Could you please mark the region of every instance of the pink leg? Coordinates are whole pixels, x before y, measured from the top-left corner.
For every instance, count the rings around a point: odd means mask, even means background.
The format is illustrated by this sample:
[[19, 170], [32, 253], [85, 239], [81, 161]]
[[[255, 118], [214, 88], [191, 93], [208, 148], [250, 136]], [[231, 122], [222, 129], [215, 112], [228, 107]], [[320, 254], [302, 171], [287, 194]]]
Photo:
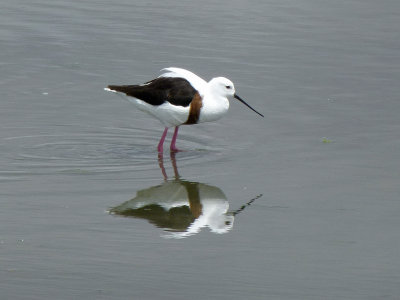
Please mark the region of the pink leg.
[[163, 144], [166, 137], [168, 131], [168, 127], [165, 127], [164, 131], [160, 140], [157, 148], [159, 153], [162, 153], [163, 151]]
[[177, 135], [178, 135], [179, 126], [176, 126], [174, 132], [171, 143], [170, 148], [170, 150], [174, 152], [178, 152], [180, 150], [178, 149], [177, 149], [175, 144], [176, 144]]

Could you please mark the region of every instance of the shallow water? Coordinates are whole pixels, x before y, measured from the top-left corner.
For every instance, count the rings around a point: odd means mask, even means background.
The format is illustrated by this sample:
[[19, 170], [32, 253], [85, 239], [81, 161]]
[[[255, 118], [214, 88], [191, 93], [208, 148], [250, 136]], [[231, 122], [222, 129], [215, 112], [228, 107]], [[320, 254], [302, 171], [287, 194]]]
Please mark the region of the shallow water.
[[[399, 114], [400, 45], [399, 26], [400, 5], [398, 1], [255, 1], [183, 2], [113, 1], [7, 1], [0, 8], [0, 150], [0, 288], [3, 299], [375, 299], [397, 299], [400, 293], [399, 226], [400, 125]], [[168, 150], [159, 158], [155, 147], [162, 132], [162, 126], [115, 95], [102, 91], [110, 83], [138, 83], [151, 79], [166, 66], [178, 66], [190, 69], [206, 79], [223, 74], [234, 82], [239, 95], [266, 116], [261, 118], [239, 103], [233, 101], [228, 115], [216, 123], [182, 127], [177, 145], [184, 150], [171, 157]]]

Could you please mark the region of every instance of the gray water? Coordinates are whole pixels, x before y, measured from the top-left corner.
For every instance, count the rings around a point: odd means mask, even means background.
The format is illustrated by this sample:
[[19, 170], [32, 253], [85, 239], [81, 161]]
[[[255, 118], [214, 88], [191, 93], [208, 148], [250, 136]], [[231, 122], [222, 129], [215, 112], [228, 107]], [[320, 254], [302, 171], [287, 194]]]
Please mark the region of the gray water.
[[[262, 0], [256, 1], [129, 1], [3, 0], [0, 6], [0, 205], [0, 299], [399, 299], [400, 295], [400, 87], [400, 4], [399, 0], [371, 1]], [[118, 97], [102, 90], [108, 84], [140, 83], [158, 76], [160, 69], [170, 66], [184, 67], [207, 79], [224, 75], [234, 82], [239, 95], [266, 116], [262, 118], [238, 102], [232, 102], [229, 114], [216, 123], [182, 127], [176, 145], [184, 150], [171, 157], [167, 150], [162, 158], [157, 156], [156, 145], [163, 129], [160, 124]]]

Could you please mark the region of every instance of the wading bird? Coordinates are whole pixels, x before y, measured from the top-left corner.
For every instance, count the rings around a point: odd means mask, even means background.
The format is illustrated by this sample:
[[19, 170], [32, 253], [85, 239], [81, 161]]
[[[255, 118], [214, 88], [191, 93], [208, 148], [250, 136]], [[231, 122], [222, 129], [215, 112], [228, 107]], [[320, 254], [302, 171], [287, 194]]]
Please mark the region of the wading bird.
[[163, 144], [169, 128], [175, 127], [174, 133], [171, 141], [170, 150], [174, 152], [179, 151], [176, 146], [176, 142], [178, 131], [180, 125], [189, 125], [206, 122], [216, 121], [226, 114], [229, 108], [229, 102], [228, 98], [235, 98], [244, 104], [259, 115], [265, 117], [255, 110], [236, 94], [233, 83], [228, 79], [224, 77], [216, 77], [207, 82], [195, 74], [185, 69], [171, 67], [161, 70], [165, 72], [157, 78], [143, 84], [135, 85], [110, 85], [104, 90], [122, 93], [128, 96], [129, 101], [135, 104], [139, 109], [148, 113], [159, 120], [165, 127], [164, 131], [158, 144], [158, 152], [163, 152]]

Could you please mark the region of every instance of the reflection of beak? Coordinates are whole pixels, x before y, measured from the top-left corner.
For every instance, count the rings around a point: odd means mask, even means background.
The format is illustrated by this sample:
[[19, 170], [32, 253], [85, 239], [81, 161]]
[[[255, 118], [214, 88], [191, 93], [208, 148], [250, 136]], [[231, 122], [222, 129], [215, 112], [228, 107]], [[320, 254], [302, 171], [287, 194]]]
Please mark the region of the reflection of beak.
[[257, 111], [248, 104], [236, 94], [234, 94], [234, 98], [235, 98], [241, 102], [255, 112], [261, 116], [264, 117], [264, 115], [263, 115]]
[[249, 206], [256, 200], [263, 196], [263, 194], [260, 194], [258, 195], [243, 205], [238, 209], [234, 211], [226, 213], [228, 214], [226, 215], [230, 215], [235, 216], [242, 211], [248, 206]]

